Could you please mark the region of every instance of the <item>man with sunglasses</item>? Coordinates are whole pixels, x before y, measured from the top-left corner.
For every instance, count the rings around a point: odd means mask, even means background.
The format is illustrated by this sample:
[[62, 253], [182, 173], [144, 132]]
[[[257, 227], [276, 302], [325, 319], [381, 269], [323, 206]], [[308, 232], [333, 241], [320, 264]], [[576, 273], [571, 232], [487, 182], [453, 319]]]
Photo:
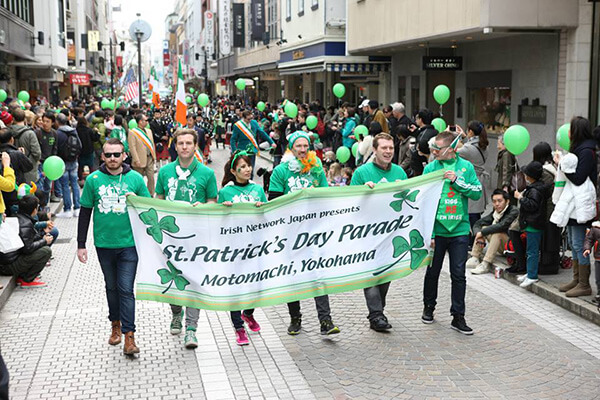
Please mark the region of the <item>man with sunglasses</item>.
[[78, 259], [83, 263], [87, 263], [88, 257], [86, 248], [87, 234], [93, 210], [94, 226], [93, 230], [95, 247], [104, 277], [109, 310], [108, 317], [112, 325], [111, 335], [108, 341], [110, 345], [120, 344], [122, 335], [125, 334], [124, 355], [140, 353], [134, 339], [135, 325], [135, 301], [133, 289], [138, 259], [126, 203], [126, 195], [135, 195], [151, 197], [142, 176], [128, 165], [124, 163], [126, 156], [122, 142], [116, 138], [109, 138], [103, 146], [102, 158], [104, 162], [99, 169], [87, 177], [81, 198], [81, 209], [79, 217], [77, 238], [78, 246]]
[[465, 312], [466, 274], [465, 269], [468, 253], [470, 227], [468, 215], [468, 199], [477, 200], [482, 196], [482, 186], [477, 178], [473, 165], [468, 161], [463, 159], [455, 152], [461, 136], [445, 131], [438, 134], [430, 147], [435, 160], [424, 167], [424, 174], [443, 169], [445, 181], [439, 203], [434, 226], [432, 244], [434, 248], [434, 255], [431, 265], [427, 268], [424, 284], [424, 310], [422, 316], [422, 323], [430, 324], [434, 322], [434, 312], [437, 298], [439, 277], [446, 252], [449, 253], [450, 274], [452, 283], [451, 297], [452, 305], [450, 311], [453, 318], [451, 328], [465, 335], [472, 335], [473, 331], [466, 323], [464, 316]]

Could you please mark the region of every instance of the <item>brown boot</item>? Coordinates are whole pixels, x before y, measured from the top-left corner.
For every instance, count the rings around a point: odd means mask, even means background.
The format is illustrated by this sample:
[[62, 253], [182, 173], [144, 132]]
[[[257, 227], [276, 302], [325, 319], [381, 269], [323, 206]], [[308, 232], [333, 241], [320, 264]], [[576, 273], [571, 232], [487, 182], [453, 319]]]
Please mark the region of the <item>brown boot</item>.
[[572, 261], [573, 279], [571, 282], [559, 286], [559, 291], [562, 292], [566, 292], [574, 288], [579, 282], [579, 265], [577, 260], [573, 259]]
[[123, 349], [123, 353], [126, 355], [132, 355], [136, 354], [140, 352], [139, 348], [136, 345], [134, 337], [134, 332], [129, 331], [125, 335], [125, 343]]
[[108, 341], [109, 345], [116, 345], [121, 343], [121, 335], [122, 337], [121, 325], [120, 321], [112, 321], [112, 328], [111, 335]]
[[577, 285], [572, 289], [566, 292], [566, 297], [575, 297], [591, 295], [592, 291], [591, 287], [589, 283], [589, 279], [591, 271], [591, 265], [579, 265], [579, 281]]

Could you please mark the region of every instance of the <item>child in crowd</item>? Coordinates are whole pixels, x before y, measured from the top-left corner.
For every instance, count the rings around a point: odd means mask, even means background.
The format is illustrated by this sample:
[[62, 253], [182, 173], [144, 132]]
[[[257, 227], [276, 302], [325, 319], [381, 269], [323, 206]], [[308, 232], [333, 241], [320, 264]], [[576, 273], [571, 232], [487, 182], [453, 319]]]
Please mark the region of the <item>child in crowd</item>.
[[344, 186], [347, 184], [346, 183], [343, 179], [342, 172], [342, 168], [341, 164], [336, 162], [330, 165], [327, 175], [328, 181], [330, 186]]
[[353, 169], [349, 167], [345, 167], [342, 171], [342, 176], [347, 185], [348, 184], [351, 182], [353, 174]]
[[538, 273], [540, 245], [544, 228], [546, 223], [546, 203], [549, 196], [549, 187], [545, 185], [541, 179], [543, 171], [543, 167], [541, 163], [534, 161], [525, 166], [523, 169], [527, 183], [526, 189], [522, 193], [515, 190], [514, 195], [515, 199], [519, 200], [520, 208], [520, 221], [521, 227], [527, 234], [527, 246], [526, 250], [527, 258], [526, 263], [527, 269], [527, 273], [519, 277], [520, 287], [525, 288], [538, 281]]

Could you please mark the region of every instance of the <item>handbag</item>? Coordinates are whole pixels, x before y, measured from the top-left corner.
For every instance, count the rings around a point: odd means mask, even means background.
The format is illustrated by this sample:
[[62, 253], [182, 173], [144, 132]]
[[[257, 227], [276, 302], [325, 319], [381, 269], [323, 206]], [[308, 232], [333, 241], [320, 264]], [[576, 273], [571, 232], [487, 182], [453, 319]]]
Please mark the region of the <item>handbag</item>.
[[515, 164], [515, 172], [511, 178], [511, 193], [514, 193], [515, 190], [521, 192], [526, 189], [527, 183], [527, 182], [525, 178], [525, 174], [518, 168], [518, 164]]
[[6, 218], [6, 220], [0, 224], [0, 253], [6, 254], [21, 249], [24, 245], [19, 235], [19, 223], [17, 218]]

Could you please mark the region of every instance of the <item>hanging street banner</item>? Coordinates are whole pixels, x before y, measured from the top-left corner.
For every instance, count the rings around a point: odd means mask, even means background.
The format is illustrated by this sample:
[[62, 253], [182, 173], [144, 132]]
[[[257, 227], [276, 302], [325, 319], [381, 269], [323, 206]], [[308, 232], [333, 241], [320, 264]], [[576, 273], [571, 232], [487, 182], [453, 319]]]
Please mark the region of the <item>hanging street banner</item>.
[[264, 0], [251, 0], [251, 13], [252, 25], [251, 40], [256, 41], [263, 41], [263, 35], [265, 32], [265, 20], [266, 22], [265, 13]]
[[240, 3], [233, 3], [233, 48], [245, 48], [245, 25], [244, 4]]
[[226, 56], [231, 53], [232, 38], [231, 37], [231, 0], [220, 0], [218, 4], [219, 26], [219, 48], [221, 55]]
[[430, 263], [430, 248], [431, 236], [443, 184], [443, 170], [400, 182], [378, 184], [375, 189], [359, 186], [304, 189], [281, 197], [260, 207], [246, 203], [227, 207], [220, 204], [210, 204], [193, 207], [186, 203], [130, 196], [128, 200], [128, 209], [139, 258], [136, 293], [137, 300], [150, 300], [210, 310], [237, 310], [275, 305], [322, 295], [361, 289], [407, 276], [413, 271]]
[[204, 13], [205, 20], [204, 43], [208, 59], [211, 60], [213, 59], [214, 47], [214, 40], [215, 42], [214, 33], [214, 15], [212, 11], [209, 10]]

